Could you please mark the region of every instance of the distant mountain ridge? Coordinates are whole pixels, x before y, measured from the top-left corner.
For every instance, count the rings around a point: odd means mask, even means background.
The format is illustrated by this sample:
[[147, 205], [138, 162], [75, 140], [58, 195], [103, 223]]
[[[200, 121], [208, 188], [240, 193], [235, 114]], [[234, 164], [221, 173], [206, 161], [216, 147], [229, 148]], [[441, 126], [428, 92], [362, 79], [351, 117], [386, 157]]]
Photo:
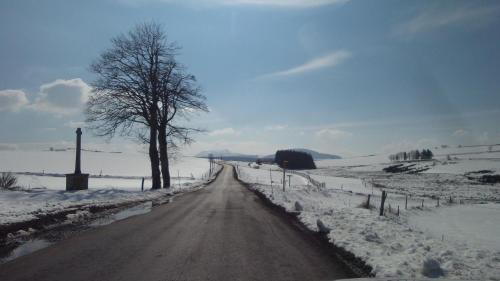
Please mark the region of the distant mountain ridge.
[[311, 154], [312, 157], [316, 160], [335, 159], [341, 159], [342, 157], [338, 155], [323, 153], [308, 149], [302, 148], [293, 148], [295, 149], [290, 149], [292, 150], [304, 152]]
[[[246, 154], [238, 153], [234, 153], [227, 149], [220, 150], [212, 150], [202, 151], [195, 155], [195, 157], [202, 158], [208, 158], [211, 153], [215, 157], [220, 157], [228, 159], [245, 159], [241, 161], [254, 161], [258, 159], [274, 159], [274, 154], [262, 156]], [[343, 158], [337, 155], [322, 153], [313, 150], [302, 148], [292, 148], [291, 150], [299, 151], [309, 153], [313, 158], [315, 160], [338, 159]]]
[[220, 150], [212, 150], [202, 151], [195, 155], [195, 157], [202, 158], [208, 158], [211, 153], [213, 157], [251, 157], [258, 158], [258, 155], [250, 155], [238, 153], [231, 152], [231, 151], [227, 149], [224, 149]]

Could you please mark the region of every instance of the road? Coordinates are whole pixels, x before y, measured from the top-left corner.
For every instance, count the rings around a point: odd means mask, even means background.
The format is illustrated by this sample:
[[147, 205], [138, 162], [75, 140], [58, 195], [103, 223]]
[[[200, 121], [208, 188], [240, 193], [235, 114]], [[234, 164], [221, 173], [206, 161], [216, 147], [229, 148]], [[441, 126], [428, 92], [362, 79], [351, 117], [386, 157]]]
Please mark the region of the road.
[[233, 178], [232, 167], [226, 166], [214, 182], [201, 190], [176, 197], [172, 203], [156, 207], [150, 213], [133, 217], [81, 233], [41, 250], [0, 265], [0, 281], [12, 280], [86, 280], [155, 280], [159, 281], [176, 280], [326, 280], [353, 277], [352, 273], [318, 244], [265, 204], [259, 198]]

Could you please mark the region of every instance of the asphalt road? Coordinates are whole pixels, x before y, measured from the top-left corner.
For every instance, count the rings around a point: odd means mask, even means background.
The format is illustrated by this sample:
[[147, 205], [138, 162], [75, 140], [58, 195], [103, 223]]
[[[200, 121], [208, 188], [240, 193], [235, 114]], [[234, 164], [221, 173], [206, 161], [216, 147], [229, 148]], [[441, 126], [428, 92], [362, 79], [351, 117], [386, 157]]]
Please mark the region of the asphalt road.
[[173, 202], [153, 209], [151, 213], [133, 217], [82, 233], [41, 250], [0, 265], [0, 281], [13, 280], [83, 280], [87, 281], [104, 280], [298, 280], [327, 280], [352, 277], [352, 273], [331, 256], [328, 252], [276, 212], [268, 207], [255, 195], [234, 179], [231, 166], [226, 166], [216, 180], [204, 189], [176, 197]]

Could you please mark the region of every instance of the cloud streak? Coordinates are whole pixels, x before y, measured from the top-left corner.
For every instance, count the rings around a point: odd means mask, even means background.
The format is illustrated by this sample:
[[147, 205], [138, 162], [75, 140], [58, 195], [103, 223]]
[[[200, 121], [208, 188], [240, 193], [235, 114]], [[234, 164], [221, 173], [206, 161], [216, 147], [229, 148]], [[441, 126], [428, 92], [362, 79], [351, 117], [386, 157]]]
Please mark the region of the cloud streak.
[[215, 2], [221, 2], [227, 5], [245, 5], [264, 6], [287, 7], [295, 7], [299, 8], [316, 7], [329, 5], [342, 4], [350, 0], [221, 0]]
[[225, 128], [212, 131], [207, 134], [210, 136], [233, 136], [238, 135], [241, 133], [230, 127], [226, 128]]
[[351, 57], [352, 55], [349, 51], [343, 50], [338, 50], [330, 53], [324, 56], [310, 60], [301, 65], [297, 66], [284, 70], [272, 73], [267, 74], [262, 76], [264, 78], [282, 77], [295, 76], [325, 68], [332, 67], [336, 66], [340, 64]]
[[286, 129], [287, 127], [288, 129], [288, 125], [270, 125], [272, 126], [267, 126], [263, 129], [266, 131], [281, 131]]
[[462, 129], [457, 129], [457, 130], [453, 132], [452, 136], [459, 137], [466, 135], [468, 132], [466, 130]]
[[321, 130], [320, 130], [315, 133], [315, 136], [322, 140], [329, 141], [335, 141], [351, 137], [353, 135], [349, 132], [331, 128], [326, 128]]
[[412, 36], [416, 34], [450, 26], [462, 24], [466, 24], [469, 26], [478, 26], [487, 24], [496, 18], [500, 12], [500, 5], [488, 6], [473, 6], [469, 4], [467, 5], [455, 5], [452, 7], [444, 7], [441, 5], [435, 5], [423, 11], [408, 21], [396, 27], [396, 34], [403, 36]]
[[351, 0], [117, 0], [117, 2], [129, 5], [146, 5], [152, 3], [177, 3], [193, 5], [198, 6], [224, 5], [229, 6], [259, 6], [266, 7], [289, 8], [311, 8], [324, 6], [331, 5], [343, 4]]

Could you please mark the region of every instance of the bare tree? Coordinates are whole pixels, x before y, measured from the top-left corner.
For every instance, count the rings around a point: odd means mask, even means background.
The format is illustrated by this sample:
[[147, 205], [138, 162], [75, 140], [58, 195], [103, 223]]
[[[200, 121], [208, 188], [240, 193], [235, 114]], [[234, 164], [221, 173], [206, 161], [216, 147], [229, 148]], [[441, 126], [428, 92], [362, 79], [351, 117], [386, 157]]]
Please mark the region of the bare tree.
[[194, 132], [199, 132], [202, 130], [180, 125], [179, 122], [174, 123], [175, 120], [182, 119], [188, 121], [191, 113], [203, 111], [206, 112], [208, 108], [205, 103], [205, 99], [196, 83], [196, 78], [192, 75], [185, 73], [184, 68], [175, 63], [172, 74], [163, 83], [164, 87], [160, 99], [158, 111], [159, 113], [158, 134], [158, 138], [161, 166], [163, 181], [163, 187], [166, 188], [170, 187], [169, 158], [168, 148], [176, 149], [181, 145], [190, 144], [193, 140], [189, 135]]
[[[152, 174], [152, 189], [161, 188], [160, 162], [157, 145], [159, 120], [159, 104], [165, 87], [164, 82], [168, 80], [175, 66], [174, 55], [176, 50], [176, 46], [167, 42], [166, 36], [159, 24], [153, 23], [145, 23], [138, 25], [128, 33], [117, 36], [111, 40], [112, 46], [101, 54], [99, 58], [91, 65], [90, 69], [98, 78], [92, 83], [93, 92], [88, 102], [86, 113], [88, 122], [96, 135], [112, 138], [116, 134], [139, 137], [148, 141]], [[150, 136], [144, 139], [142, 133], [146, 127]]]

